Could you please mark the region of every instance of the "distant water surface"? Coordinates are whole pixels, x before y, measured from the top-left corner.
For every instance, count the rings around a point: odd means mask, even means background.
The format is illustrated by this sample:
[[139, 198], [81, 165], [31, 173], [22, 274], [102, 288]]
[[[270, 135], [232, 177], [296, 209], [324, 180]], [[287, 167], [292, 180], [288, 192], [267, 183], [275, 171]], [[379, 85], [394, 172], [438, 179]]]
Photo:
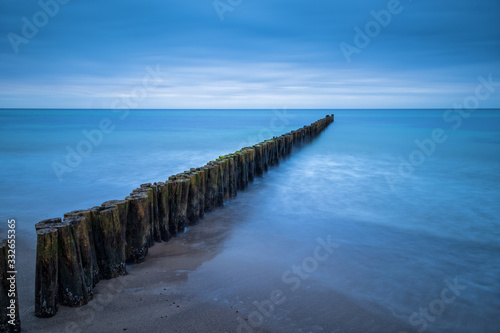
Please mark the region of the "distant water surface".
[[[232, 234], [225, 242], [223, 251], [190, 275], [190, 281], [201, 281], [207, 275], [225, 282], [226, 286], [207, 286], [203, 290], [207, 299], [231, 299], [231, 285], [240, 280], [258, 289], [268, 287], [258, 281], [245, 281], [244, 268], [250, 265], [278, 281], [292, 265], [301, 263], [316, 249], [318, 237], [325, 239], [329, 235], [339, 246], [331, 256], [314, 270], [301, 287], [317, 292], [332, 290], [358, 301], [372, 311], [383, 309], [422, 332], [500, 332], [500, 296], [500, 112], [496, 110], [478, 110], [454, 129], [455, 122], [443, 120], [444, 110], [223, 110], [135, 110], [121, 119], [122, 113], [105, 110], [0, 110], [0, 181], [3, 187], [0, 195], [1, 219], [17, 218], [19, 236], [34, 239], [34, 224], [41, 219], [59, 216], [66, 212], [98, 205], [106, 200], [123, 198], [141, 183], [165, 180], [169, 175], [203, 165], [219, 156], [308, 124], [328, 114], [335, 113], [335, 122], [314, 142], [293, 155], [226, 205], [227, 215], [236, 221]], [[114, 127], [82, 160], [58, 178], [53, 163], [65, 165], [68, 151], [84, 147], [87, 137], [81, 132], [95, 130], [106, 117]], [[451, 284], [459, 285], [454, 298], [449, 304], [442, 301], [443, 290]], [[436, 127], [442, 129], [446, 142], [429, 144]], [[419, 313], [421, 308], [431, 311], [427, 318]], [[321, 332], [321, 327], [311, 326], [310, 331]], [[281, 281], [277, 288], [290, 286]], [[412, 158], [415, 165], [408, 166]]]

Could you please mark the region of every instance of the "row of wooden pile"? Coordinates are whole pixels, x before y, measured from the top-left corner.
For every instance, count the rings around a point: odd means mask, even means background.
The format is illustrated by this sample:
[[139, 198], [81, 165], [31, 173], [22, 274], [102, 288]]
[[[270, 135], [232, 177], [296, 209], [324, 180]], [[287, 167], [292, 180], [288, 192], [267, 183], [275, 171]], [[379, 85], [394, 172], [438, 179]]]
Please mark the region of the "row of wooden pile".
[[57, 313], [58, 305], [77, 307], [84, 305], [92, 299], [94, 286], [102, 279], [110, 279], [126, 274], [126, 263], [138, 263], [144, 260], [150, 247], [156, 242], [166, 241], [184, 230], [186, 226], [196, 224], [205, 213], [218, 206], [222, 206], [224, 201], [237, 195], [237, 191], [245, 189], [256, 176], [260, 176], [298, 147], [318, 136], [334, 119], [333, 114], [300, 129], [240, 150], [232, 154], [222, 156], [200, 168], [195, 168], [170, 177], [167, 181], [151, 184], [143, 184], [123, 200], [107, 201], [100, 206], [64, 214], [64, 219], [58, 218], [41, 221], [35, 225], [37, 236], [35, 301], [35, 315], [39, 317], [51, 317]]

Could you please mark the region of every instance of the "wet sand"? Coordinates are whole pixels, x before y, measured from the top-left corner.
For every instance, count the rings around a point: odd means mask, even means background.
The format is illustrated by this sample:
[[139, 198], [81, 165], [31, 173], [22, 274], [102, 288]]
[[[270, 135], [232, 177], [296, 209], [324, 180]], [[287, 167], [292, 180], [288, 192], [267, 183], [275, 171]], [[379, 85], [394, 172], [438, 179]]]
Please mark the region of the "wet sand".
[[[276, 274], [276, 268], [257, 263], [238, 265], [233, 270], [217, 259], [231, 254], [233, 250], [230, 240], [239, 224], [233, 222], [224, 209], [218, 209], [205, 217], [200, 224], [191, 227], [184, 233], [167, 243], [156, 244], [150, 250], [145, 262], [128, 267], [128, 275], [98, 283], [93, 300], [87, 305], [81, 308], [60, 307], [57, 316], [46, 319], [35, 318], [33, 314], [32, 298], [25, 284], [20, 295], [22, 307], [22, 332], [247, 332], [397, 332], [404, 330], [411, 332], [410, 328], [382, 309], [375, 311], [372, 305], [359, 304], [322, 286], [321, 281], [310, 279], [304, 280], [298, 288], [294, 290], [280, 279], [282, 273]], [[30, 281], [22, 280], [22, 284]]]

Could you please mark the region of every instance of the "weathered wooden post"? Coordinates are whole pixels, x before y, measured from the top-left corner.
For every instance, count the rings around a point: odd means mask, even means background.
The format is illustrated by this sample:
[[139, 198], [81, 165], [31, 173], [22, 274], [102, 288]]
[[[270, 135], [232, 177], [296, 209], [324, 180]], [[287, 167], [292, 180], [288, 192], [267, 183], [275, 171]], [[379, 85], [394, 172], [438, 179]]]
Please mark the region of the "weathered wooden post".
[[270, 147], [269, 142], [265, 141], [261, 143], [261, 144], [263, 148], [263, 153], [262, 151], [263, 157], [263, 168], [264, 172], [268, 172], [268, 170], [270, 166]]
[[304, 130], [302, 128], [297, 130], [297, 145], [298, 147], [302, 147], [303, 143], [304, 134]]
[[221, 173], [222, 185], [222, 190], [223, 200], [225, 200], [229, 199], [230, 195], [230, 187], [229, 166], [229, 160], [227, 156], [221, 156], [215, 161], [218, 163], [219, 167], [219, 172]]
[[300, 148], [302, 146], [303, 142], [303, 128], [296, 130], [295, 135], [296, 133], [296, 146]]
[[99, 232], [98, 262], [103, 279], [111, 279], [126, 274], [126, 228], [128, 208], [128, 202], [124, 200], [114, 200], [108, 201], [102, 204], [102, 209], [99, 214], [99, 223], [98, 234]]
[[235, 155], [232, 154], [228, 155], [228, 163], [229, 175], [228, 173], [229, 181], [229, 194], [231, 198], [233, 198], [237, 196], [237, 184], [236, 173], [235, 166], [236, 168], [234, 156]]
[[178, 232], [183, 232], [188, 223], [187, 212], [187, 208], [189, 191], [189, 187], [190, 181], [186, 179], [179, 178], [174, 181], [176, 192], [175, 190], [176, 221]]
[[205, 198], [206, 182], [206, 178], [205, 180], [206, 175], [205, 170], [202, 168], [197, 168], [195, 169], [194, 169], [196, 173], [196, 180], [198, 188], [199, 211], [199, 216], [200, 218], [204, 216], [205, 208]]
[[291, 134], [293, 138], [293, 145], [294, 147], [298, 147], [299, 145], [299, 132], [295, 130], [291, 132]]
[[148, 219], [143, 221], [146, 223], [147, 236], [146, 239], [147, 240], [146, 245], [148, 248], [154, 245], [154, 208], [153, 208], [155, 196], [154, 195], [154, 190], [148, 186], [150, 184], [143, 184], [142, 186], [133, 190], [131, 194], [146, 193], [147, 200], [143, 203], [145, 204], [145, 208], [148, 212]]
[[0, 332], [10, 333], [19, 332], [21, 331], [21, 325], [19, 313], [19, 306], [17, 290], [15, 267], [15, 238], [13, 243], [11, 238], [8, 240], [0, 240]]
[[237, 189], [240, 190], [244, 190], [246, 187], [248, 183], [248, 178], [247, 167], [245, 157], [245, 153], [241, 151], [238, 151], [235, 153], [236, 157], [237, 181]]
[[59, 286], [58, 277], [59, 256], [58, 245], [58, 232], [57, 227], [52, 227], [53, 224], [60, 224], [61, 218], [42, 221], [35, 226], [37, 235], [36, 265], [35, 288], [35, 316], [44, 318], [53, 316], [57, 313], [58, 307]]
[[285, 139], [284, 135], [282, 135], [276, 138], [277, 144], [277, 153], [278, 161], [282, 159], [284, 157], [285, 153]]
[[79, 210], [70, 212], [64, 214], [64, 217], [80, 216], [85, 218], [86, 227], [88, 235], [88, 242], [90, 247], [91, 253], [91, 258], [90, 262], [82, 262], [85, 272], [89, 273], [88, 272], [90, 269], [92, 284], [91, 282], [92, 289], [102, 279], [101, 275], [96, 252], [96, 248], [94, 232], [97, 230], [99, 222], [99, 215], [100, 207], [95, 207], [85, 210]]
[[286, 135], [282, 135], [278, 138], [279, 140], [279, 152], [278, 157], [281, 161], [282, 160], [287, 156], [287, 147], [288, 143], [287, 140]]
[[150, 238], [151, 214], [151, 203], [152, 199], [148, 193], [140, 190], [136, 191], [135, 190], [125, 199], [128, 201], [128, 205], [126, 229], [126, 258], [127, 262], [136, 263], [144, 261], [146, 255], [151, 242]]
[[89, 288], [85, 282], [85, 276], [81, 259], [79, 234], [78, 231], [79, 225], [85, 223], [83, 217], [67, 217], [57, 227], [59, 239], [58, 237], [59, 275], [58, 279], [59, 289], [59, 304], [73, 307], [78, 307], [88, 303], [93, 298], [89, 292]]
[[248, 182], [253, 182], [253, 181], [255, 177], [255, 171], [256, 167], [255, 162], [255, 149], [252, 147], [246, 147], [248, 148], [244, 148], [245, 157], [247, 168], [247, 174]]
[[166, 183], [167, 189], [166, 191], [168, 195], [166, 199], [168, 202], [168, 209], [169, 223], [168, 227], [169, 233], [171, 237], [175, 237], [177, 235], [178, 229], [176, 214], [177, 214], [176, 197], [175, 199], [176, 193], [176, 184], [174, 180], [177, 179], [173, 176], [171, 176]]
[[158, 190], [158, 215], [161, 240], [165, 241], [169, 241], [172, 236], [169, 230], [170, 216], [169, 211], [170, 213], [170, 205], [168, 187], [166, 183], [161, 182], [157, 184]]
[[224, 168], [222, 164], [218, 161], [213, 161], [214, 164], [217, 168], [217, 193], [216, 198], [217, 206], [223, 206], [224, 204]]
[[80, 243], [81, 233], [87, 234], [84, 217], [68, 217], [62, 222], [60, 218], [41, 221], [35, 225], [37, 232], [37, 254], [35, 288], [35, 314], [40, 317], [49, 317], [55, 315], [58, 304], [74, 307], [83, 305], [92, 299], [92, 286], [87, 286], [87, 279], [82, 264], [82, 249], [88, 252], [84, 254], [91, 259], [90, 246]]
[[292, 134], [287, 134], [285, 135], [287, 144], [286, 147], [286, 156], [289, 156], [292, 152], [293, 147], [294, 143], [294, 138]]
[[206, 200], [205, 205], [208, 210], [209, 211], [218, 206], [217, 199], [218, 201], [218, 188], [219, 168], [210, 161], [205, 167], [207, 171], [207, 175]]
[[269, 167], [273, 166], [275, 164], [275, 160], [274, 141], [272, 140], [265, 140], [264, 143], [266, 147], [266, 154], [267, 166], [266, 171], [267, 171]]
[[158, 190], [156, 184], [147, 183], [147, 184], [140, 184], [140, 190], [148, 192], [151, 199], [150, 206], [151, 211], [150, 216], [151, 217], [150, 224], [150, 242], [149, 246], [152, 246], [156, 242], [161, 242], [161, 239], [158, 214], [159, 216], [158, 207]]
[[272, 164], [274, 165], [278, 165], [279, 163], [278, 151], [277, 140], [275, 139], [271, 139], [273, 140], [270, 140], [272, 144]]
[[186, 212], [187, 220], [187, 225], [193, 225], [197, 223], [199, 219], [199, 200], [198, 198], [199, 192], [197, 184], [196, 174], [190, 171], [186, 171], [182, 174], [178, 175], [181, 179], [186, 179], [189, 181], [188, 188], [188, 195]]
[[189, 194], [189, 190], [190, 180], [185, 178], [183, 174], [178, 175], [169, 177], [169, 181], [167, 183], [171, 190], [170, 219], [170, 231], [173, 236], [177, 235], [178, 232], [183, 232], [185, 228], [188, 223], [187, 211]]
[[263, 148], [262, 144], [257, 144], [253, 146], [255, 150], [255, 172], [256, 176], [262, 176], [264, 172], [264, 165]]
[[212, 193], [210, 183], [210, 165], [206, 165], [201, 168], [203, 172], [204, 192], [204, 212], [208, 212], [212, 209], [213, 205]]
[[89, 233], [87, 229], [87, 222], [85, 217], [65, 217], [64, 220], [70, 223], [77, 251], [80, 255], [80, 260], [83, 272], [83, 279], [85, 290], [82, 295], [82, 304], [85, 304], [93, 298], [93, 264], [92, 250], [89, 238]]

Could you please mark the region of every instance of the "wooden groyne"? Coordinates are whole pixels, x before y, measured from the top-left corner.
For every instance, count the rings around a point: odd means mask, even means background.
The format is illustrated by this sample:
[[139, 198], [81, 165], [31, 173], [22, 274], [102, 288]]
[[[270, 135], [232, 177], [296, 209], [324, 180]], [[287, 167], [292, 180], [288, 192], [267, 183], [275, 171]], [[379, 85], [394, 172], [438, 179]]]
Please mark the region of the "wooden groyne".
[[222, 206], [225, 200], [236, 196], [238, 191], [245, 189], [254, 178], [260, 176], [297, 148], [317, 137], [335, 119], [333, 114], [302, 128], [226, 155], [208, 163], [204, 166], [171, 176], [166, 181], [152, 184], [143, 184], [123, 200], [108, 201], [97, 207], [65, 213], [63, 219], [58, 218], [41, 221], [35, 225], [37, 236], [35, 298], [35, 315], [39, 317], [50, 317], [56, 314], [59, 305], [78, 307], [87, 304], [92, 298], [95, 285], [102, 279], [110, 279], [126, 274], [126, 263], [139, 263], [145, 260], [149, 248], [157, 242], [168, 241], [190, 225], [196, 224], [205, 213], [217, 207]]

